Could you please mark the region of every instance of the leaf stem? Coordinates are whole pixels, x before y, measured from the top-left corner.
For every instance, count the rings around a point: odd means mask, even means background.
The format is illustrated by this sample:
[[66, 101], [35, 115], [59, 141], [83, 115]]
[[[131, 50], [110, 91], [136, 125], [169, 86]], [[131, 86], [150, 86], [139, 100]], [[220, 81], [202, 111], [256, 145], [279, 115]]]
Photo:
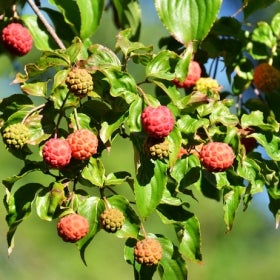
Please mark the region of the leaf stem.
[[50, 25], [44, 16], [36, 5], [32, 0], [27, 0], [28, 3], [34, 12], [38, 17], [41, 21], [47, 30], [59, 47], [61, 49], [66, 49], [65, 45], [63, 43], [52, 26]]
[[28, 112], [28, 113], [23, 119], [21, 123], [24, 124], [29, 116], [30, 116], [35, 112], [41, 110], [44, 106], [45, 108], [45, 103], [42, 104], [34, 108]]
[[78, 130], [82, 128], [81, 127], [79, 123], [78, 117], [77, 110], [75, 107], [73, 111], [74, 111], [74, 117], [76, 124]]

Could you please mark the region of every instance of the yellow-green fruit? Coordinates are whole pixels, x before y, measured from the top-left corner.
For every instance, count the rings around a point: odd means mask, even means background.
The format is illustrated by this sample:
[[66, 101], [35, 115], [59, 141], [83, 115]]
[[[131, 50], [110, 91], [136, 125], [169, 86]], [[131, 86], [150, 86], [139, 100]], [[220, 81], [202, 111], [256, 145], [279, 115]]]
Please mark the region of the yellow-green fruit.
[[146, 238], [137, 242], [134, 248], [134, 257], [137, 262], [148, 266], [157, 265], [160, 260], [162, 257], [162, 248], [160, 242], [155, 239], [150, 238]]
[[200, 91], [198, 92], [209, 93], [207, 92], [217, 93], [219, 92], [221, 87], [219, 85], [216, 79], [214, 79], [207, 77], [202, 77], [204, 78], [200, 78], [196, 83], [195, 90]]
[[74, 94], [79, 97], [83, 97], [93, 90], [93, 81], [91, 76], [86, 69], [74, 68], [68, 73], [68, 75], [66, 79], [66, 83], [70, 92]]
[[106, 231], [110, 233], [114, 233], [122, 228], [123, 224], [124, 224], [125, 218], [122, 212], [119, 210], [115, 208], [108, 208], [110, 209], [106, 209], [100, 216], [100, 223], [102, 228]]
[[8, 148], [19, 149], [21, 149], [27, 142], [29, 138], [29, 131], [27, 127], [23, 124], [21, 123], [17, 123], [6, 127], [3, 131], [2, 133], [3, 139]]
[[169, 141], [163, 138], [157, 139], [159, 138], [155, 138], [149, 137], [145, 140], [144, 145], [144, 152], [150, 157], [156, 159], [161, 159], [168, 158], [169, 156]]

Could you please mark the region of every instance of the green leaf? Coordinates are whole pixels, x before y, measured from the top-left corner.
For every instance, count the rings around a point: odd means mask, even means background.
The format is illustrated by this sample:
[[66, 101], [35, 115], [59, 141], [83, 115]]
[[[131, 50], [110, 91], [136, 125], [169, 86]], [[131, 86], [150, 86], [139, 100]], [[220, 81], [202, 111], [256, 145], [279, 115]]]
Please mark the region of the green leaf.
[[167, 139], [169, 143], [169, 164], [171, 169], [172, 169], [178, 158], [178, 156], [180, 149], [182, 138], [181, 134], [177, 128], [176, 125], [168, 136]]
[[99, 26], [102, 15], [104, 8], [104, 0], [98, 0], [100, 1], [92, 0], [80, 0], [75, 2], [77, 3], [79, 10], [81, 19], [81, 23], [80, 36], [83, 40], [92, 36], [95, 32]]
[[277, 44], [277, 39], [274, 35], [272, 30], [269, 24], [265, 22], [258, 22], [258, 27], [255, 29], [254, 30], [252, 34], [252, 40], [259, 43], [264, 44], [268, 47], [270, 48], [274, 48]]
[[273, 32], [278, 39], [280, 36], [280, 13], [276, 13], [278, 14], [275, 14], [271, 22], [271, 27], [273, 31]]
[[180, 130], [182, 134], [188, 135], [196, 133], [199, 128], [206, 127], [209, 125], [209, 120], [205, 118], [202, 118], [198, 119], [194, 118], [189, 115], [183, 115], [177, 122], [178, 129]]
[[260, 1], [250, 0], [243, 0], [244, 8], [244, 15], [246, 19], [248, 17], [256, 11], [260, 9], [263, 9], [267, 7], [272, 4], [276, 0], [264, 0]]
[[189, 259], [193, 261], [202, 261], [202, 256], [200, 251], [201, 245], [201, 240], [200, 227], [199, 222], [196, 216], [192, 213], [186, 210], [183, 205], [174, 206], [172, 205], [161, 204], [157, 207], [157, 211], [163, 222], [167, 224], [173, 224], [179, 241], [179, 251], [184, 257]]
[[119, 172], [109, 173], [106, 177], [105, 179], [104, 186], [114, 186], [122, 184], [126, 182], [128, 182], [132, 180], [131, 174], [125, 171], [121, 171]]
[[47, 188], [42, 189], [38, 194], [36, 198], [36, 210], [37, 214], [40, 218], [44, 220], [51, 221], [55, 218], [59, 216], [57, 211], [62, 202], [65, 199], [64, 190], [65, 185], [60, 182], [54, 182]]
[[113, 67], [109, 69], [101, 69], [101, 71], [107, 78], [107, 80], [110, 85], [110, 94], [114, 97], [122, 97], [126, 102], [128, 104], [132, 103], [135, 99], [137, 94], [137, 87], [136, 83], [134, 79], [129, 73], [123, 72]]
[[155, 6], [160, 19], [166, 28], [176, 40], [187, 46], [191, 42], [203, 40], [210, 30], [218, 14], [222, 1], [220, 0], [155, 0]]
[[179, 252], [186, 258], [193, 261], [198, 261], [199, 263], [202, 259], [201, 248], [201, 242], [200, 225], [198, 220], [196, 216], [192, 215], [186, 219], [185, 222], [180, 225], [175, 226], [177, 235], [180, 243], [179, 248]]
[[160, 79], [171, 80], [175, 78], [175, 67], [179, 60], [179, 56], [174, 52], [167, 50], [165, 50], [160, 52], [147, 64], [146, 69], [146, 76], [149, 78], [155, 78]]
[[78, 4], [77, 6], [77, 1], [57, 0], [49, 0], [49, 3], [55, 6], [56, 8], [62, 15], [63, 20], [64, 20], [76, 35], [79, 35], [79, 31], [81, 27], [81, 17], [79, 11]]
[[99, 132], [99, 136], [103, 143], [105, 143], [110, 140], [114, 132], [119, 129], [121, 125], [122, 125], [126, 118], [126, 114], [117, 114], [111, 113], [110, 116], [109, 115], [106, 121], [105, 121], [101, 124], [101, 128]]
[[245, 190], [245, 188], [240, 186], [235, 186], [228, 188], [224, 189], [223, 195], [223, 199], [224, 207], [223, 205], [224, 213], [224, 220], [226, 224], [227, 231], [229, 231], [232, 229], [233, 223], [237, 209], [240, 204], [241, 198]]
[[265, 123], [264, 120], [263, 112], [259, 111], [253, 111], [248, 114], [243, 114], [241, 118], [241, 124], [242, 128], [251, 127], [257, 127], [264, 131], [275, 131], [275, 132], [279, 131], [279, 126], [277, 122], [276, 121], [269, 123]]
[[162, 237], [157, 238], [157, 239], [161, 244], [163, 250], [163, 254], [162, 258], [159, 263], [159, 268], [158, 268], [161, 279], [166, 280], [183, 280], [187, 279], [188, 272], [187, 269], [187, 265], [185, 261], [179, 252], [178, 248], [174, 245], [172, 243], [169, 239]]
[[21, 94], [14, 94], [10, 96], [2, 99], [0, 102], [0, 110], [2, 113], [1, 118], [3, 118], [5, 120], [9, 118], [9, 116], [16, 112], [27, 105], [33, 104], [32, 100], [28, 96]]
[[25, 83], [21, 86], [21, 90], [28, 95], [34, 96], [38, 96], [45, 97], [47, 93], [47, 86], [48, 82], [37, 82], [35, 83]]
[[129, 108], [129, 114], [126, 123], [131, 133], [136, 132], [140, 132], [142, 129], [141, 120], [141, 116], [140, 118], [143, 108], [143, 100], [142, 98], [138, 96], [131, 104]]
[[35, 46], [37, 50], [46, 51], [51, 50], [57, 48], [57, 45], [37, 17], [32, 15], [23, 15], [21, 18], [26, 26], [30, 32]]
[[259, 144], [263, 146], [268, 156], [272, 159], [278, 161], [280, 160], [280, 152], [279, 148], [280, 144], [280, 138], [275, 135], [267, 135], [259, 133], [254, 133], [250, 135], [252, 136], [251, 137], [255, 138]]
[[140, 6], [138, 0], [112, 0], [112, 3], [114, 6], [115, 15], [117, 20], [117, 24], [119, 28], [124, 29], [130, 28], [131, 30], [131, 38], [135, 40], [139, 38], [141, 23], [141, 11]]
[[177, 187], [180, 191], [184, 192], [185, 189], [189, 188], [194, 184], [199, 184], [200, 180], [201, 172], [201, 168], [199, 159], [194, 155], [190, 155], [185, 158], [183, 158], [177, 161], [174, 166], [170, 174], [172, 178], [176, 180], [177, 186]]
[[31, 78], [46, 72], [49, 69], [53, 67], [57, 67], [61, 66], [67, 68], [69, 68], [71, 65], [70, 57], [66, 54], [65, 55], [65, 51], [59, 50], [55, 50], [57, 51], [45, 51], [41, 57], [34, 63], [32, 63], [26, 64], [25, 69], [26, 75], [25, 79]]
[[2, 180], [3, 185], [10, 191], [15, 183], [20, 180], [22, 179], [29, 174], [36, 171], [40, 170], [42, 167], [42, 163], [28, 160], [25, 160], [25, 164], [23, 168], [21, 170], [18, 175], [14, 175], [6, 178]]
[[238, 124], [239, 122], [238, 117], [230, 112], [229, 108], [227, 107], [221, 103], [217, 103], [213, 108], [212, 112], [209, 118], [209, 119], [212, 124], [215, 123], [221, 123], [226, 126], [234, 126]]
[[140, 228], [140, 220], [134, 210], [130, 205], [128, 200], [124, 197], [120, 195], [114, 195], [112, 196], [107, 198], [108, 202], [113, 208], [117, 208], [118, 209], [123, 213], [125, 217], [125, 221], [121, 229], [116, 232], [115, 235], [120, 238], [127, 238], [132, 237], [137, 238]]
[[100, 229], [100, 223], [99, 218], [101, 214], [105, 209], [105, 206], [103, 200], [102, 200], [98, 197], [92, 196], [86, 199], [83, 195], [79, 200], [78, 211], [79, 214], [85, 217], [88, 221], [90, 225], [88, 234], [83, 238], [76, 243], [77, 247], [80, 252], [80, 255], [84, 263], [86, 263], [85, 258], [85, 251], [87, 247], [92, 240], [93, 239]]
[[120, 31], [117, 36], [117, 39], [116, 48], [120, 48], [121, 50], [124, 54], [127, 59], [129, 58], [133, 58], [136, 63], [139, 62], [145, 65], [152, 59], [152, 56], [153, 46], [146, 46], [140, 42], [132, 42], [130, 39], [132, 35], [131, 34], [131, 29], [127, 29]]
[[20, 187], [14, 194], [10, 193], [8, 189], [6, 189], [6, 194], [4, 199], [4, 203], [7, 210], [6, 220], [9, 227], [7, 234], [8, 250], [8, 254], [11, 255], [14, 245], [14, 236], [16, 231], [19, 224], [30, 215], [32, 203], [38, 190], [44, 187], [40, 184], [34, 183], [30, 183]]
[[59, 11], [63, 14], [64, 19], [69, 25], [76, 34], [83, 40], [87, 39], [93, 35], [97, 29], [100, 23], [100, 19], [101, 19], [104, 7], [104, 0], [97, 1], [93, 0], [81, 0], [77, 1], [59, 0], [50, 0], [49, 2], [57, 7]]
[[88, 59], [83, 63], [86, 63], [87, 67], [89, 67], [96, 68], [94, 67], [103, 68], [108, 68], [114, 66], [119, 70], [121, 70], [121, 63], [119, 59], [115, 53], [110, 49], [102, 45], [98, 44], [92, 44], [88, 49], [88, 51], [90, 55]]
[[82, 129], [86, 129], [91, 130], [91, 128], [90, 124], [91, 120], [89, 116], [83, 113], [78, 113], [75, 115], [74, 113], [70, 115], [69, 119], [71, 120], [71, 124], [74, 130]]
[[135, 196], [137, 208], [141, 217], [145, 218], [149, 216], [161, 201], [163, 194], [165, 188], [167, 183], [167, 175], [166, 177], [167, 168], [166, 164], [158, 160], [153, 163], [149, 161], [146, 162], [142, 162], [137, 175], [134, 186]]
[[91, 157], [86, 167], [83, 169], [81, 174], [82, 178], [89, 182], [92, 186], [102, 187], [104, 186], [105, 176], [105, 169], [101, 160], [100, 159]]

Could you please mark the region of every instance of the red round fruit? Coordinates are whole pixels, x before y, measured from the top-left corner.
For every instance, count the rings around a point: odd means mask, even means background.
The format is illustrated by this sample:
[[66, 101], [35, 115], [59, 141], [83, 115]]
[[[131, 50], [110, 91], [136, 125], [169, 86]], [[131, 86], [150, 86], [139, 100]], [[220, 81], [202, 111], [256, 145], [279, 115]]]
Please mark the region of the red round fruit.
[[71, 149], [72, 157], [79, 160], [84, 160], [89, 159], [92, 155], [96, 154], [98, 145], [98, 139], [96, 135], [94, 133], [87, 129], [79, 129], [67, 136], [67, 141], [69, 144]]
[[202, 71], [200, 66], [198, 62], [194, 61], [191, 61], [189, 65], [188, 73], [187, 76], [183, 82], [181, 82], [177, 79], [174, 79], [173, 82], [177, 87], [182, 88], [190, 88], [194, 86], [195, 86], [196, 82], [200, 79]]
[[2, 31], [1, 35], [3, 44], [11, 53], [18, 56], [22, 56], [27, 54], [32, 48], [32, 41], [33, 43], [32, 37], [28, 29], [21, 24], [19, 23], [11, 23], [5, 27]]
[[205, 168], [211, 172], [220, 172], [225, 170], [231, 166], [233, 164], [235, 157], [233, 150], [227, 143], [219, 142], [210, 142], [210, 143], [203, 145], [203, 146], [200, 152], [200, 159], [202, 164]]
[[71, 149], [69, 144], [65, 139], [57, 138], [50, 138], [45, 144], [42, 151], [44, 161], [49, 165], [54, 168], [58, 169], [68, 165], [71, 159]]
[[173, 130], [175, 122], [175, 120], [173, 115], [169, 108], [165, 106], [160, 106], [156, 108], [149, 106], [142, 111], [141, 118], [143, 128], [149, 136], [156, 138], [162, 138], [168, 136], [171, 131]]
[[88, 233], [89, 229], [89, 225], [88, 220], [84, 217], [78, 214], [69, 214], [59, 219], [57, 226], [57, 230], [58, 234], [65, 242], [69, 242], [72, 243], [76, 242], [82, 238]]

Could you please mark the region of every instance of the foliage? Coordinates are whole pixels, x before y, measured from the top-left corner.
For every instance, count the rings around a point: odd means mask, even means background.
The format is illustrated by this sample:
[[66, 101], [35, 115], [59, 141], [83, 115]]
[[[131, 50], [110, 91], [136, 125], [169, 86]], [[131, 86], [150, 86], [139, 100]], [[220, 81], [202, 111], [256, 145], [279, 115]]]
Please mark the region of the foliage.
[[[108, 207], [115, 207], [125, 215], [125, 222], [121, 229], [115, 233], [116, 237], [125, 239], [124, 257], [128, 264], [134, 266], [134, 279], [151, 279], [157, 270], [162, 279], [187, 279], [187, 260], [202, 262], [200, 225], [196, 214], [192, 211], [191, 202], [196, 200], [194, 192], [198, 190], [206, 197], [222, 201], [226, 230], [231, 231], [237, 209], [242, 204], [247, 209], [256, 193], [267, 192], [269, 199], [269, 208], [278, 227], [280, 217], [279, 170], [280, 155], [279, 110], [280, 91], [261, 93], [254, 86], [253, 80], [254, 66], [265, 61], [280, 70], [279, 50], [280, 14], [275, 14], [271, 22], [258, 22], [257, 26], [251, 26], [249, 18], [254, 11], [263, 7], [253, 1], [247, 1], [244, 5], [244, 21], [240, 22], [233, 17], [217, 18], [222, 0], [155, 0], [154, 5], [162, 23], [170, 33], [170, 37], [159, 39], [160, 50], [155, 52], [153, 46], [147, 46], [139, 41], [141, 26], [141, 8], [138, 0], [114, 1], [50, 1], [51, 7], [35, 6], [35, 15], [20, 14], [23, 5], [34, 5], [33, 1], [20, 1], [14, 5], [8, 1], [0, 6], [5, 12], [1, 26], [13, 19], [24, 23], [32, 34], [35, 49], [41, 53], [37, 60], [26, 64], [24, 73], [18, 73], [12, 83], [20, 85], [21, 92], [2, 99], [0, 106], [2, 130], [15, 123], [22, 123], [29, 129], [28, 143], [21, 149], [9, 148], [10, 154], [22, 160], [23, 166], [14, 176], [6, 178], [2, 182], [6, 192], [4, 202], [7, 212], [6, 219], [9, 229], [7, 234], [8, 254], [12, 253], [16, 229], [34, 210], [40, 219], [52, 222], [73, 211], [87, 218], [90, 223], [89, 233], [76, 243], [82, 259], [86, 264], [85, 251], [101, 228], [99, 220], [102, 212]], [[87, 161], [72, 160], [65, 168], [55, 170], [46, 165], [41, 155], [44, 143], [51, 137], [65, 138], [73, 131], [81, 128], [92, 130], [99, 138], [98, 152]], [[167, 106], [172, 112], [176, 120], [175, 127], [167, 137], [170, 151], [169, 159], [151, 159], [145, 153], [143, 147], [147, 134], [142, 130], [141, 114], [145, 106]], [[216, 79], [216, 71], [205, 67], [210, 64], [215, 68], [222, 63], [232, 90], [224, 93], [220, 88], [206, 88], [202, 91], [176, 88], [173, 79], [185, 80], [191, 59], [198, 61], [203, 68], [204, 76]], [[234, 165], [223, 172], [211, 173], [201, 166], [199, 152], [201, 145], [210, 141], [225, 142], [233, 148], [235, 155]], [[135, 151], [135, 175], [125, 170], [108, 173], [102, 161], [102, 154], [111, 149], [118, 137], [128, 138]], [[147, 267], [134, 261], [133, 251], [136, 241], [147, 236], [156, 238], [163, 247], [163, 255], [157, 267]], [[65, 81], [69, 72], [74, 66], [86, 69], [93, 79], [93, 90], [85, 97], [78, 97], [70, 92]], [[114, 50], [91, 40], [106, 10], [112, 10], [113, 22], [119, 30]], [[145, 233], [145, 221], [156, 212], [162, 223], [174, 228], [178, 240], [174, 241], [160, 232]], [[145, 69], [145, 79], [138, 81], [129, 70], [131, 64]], [[23, 183], [26, 176], [34, 172], [40, 172], [42, 182]], [[46, 13], [54, 28], [53, 33], [47, 24], [41, 22], [40, 10]], [[133, 200], [116, 192], [114, 186], [125, 186]], [[246, 150], [246, 141], [254, 139], [255, 145], [251, 151]], [[144, 90], [146, 84], [152, 85], [155, 90], [152, 94]], [[185, 154], [178, 158], [181, 147], [185, 149]], [[253, 97], [247, 94], [252, 87], [254, 91]], [[265, 7], [274, 1], [266, 1]]]

